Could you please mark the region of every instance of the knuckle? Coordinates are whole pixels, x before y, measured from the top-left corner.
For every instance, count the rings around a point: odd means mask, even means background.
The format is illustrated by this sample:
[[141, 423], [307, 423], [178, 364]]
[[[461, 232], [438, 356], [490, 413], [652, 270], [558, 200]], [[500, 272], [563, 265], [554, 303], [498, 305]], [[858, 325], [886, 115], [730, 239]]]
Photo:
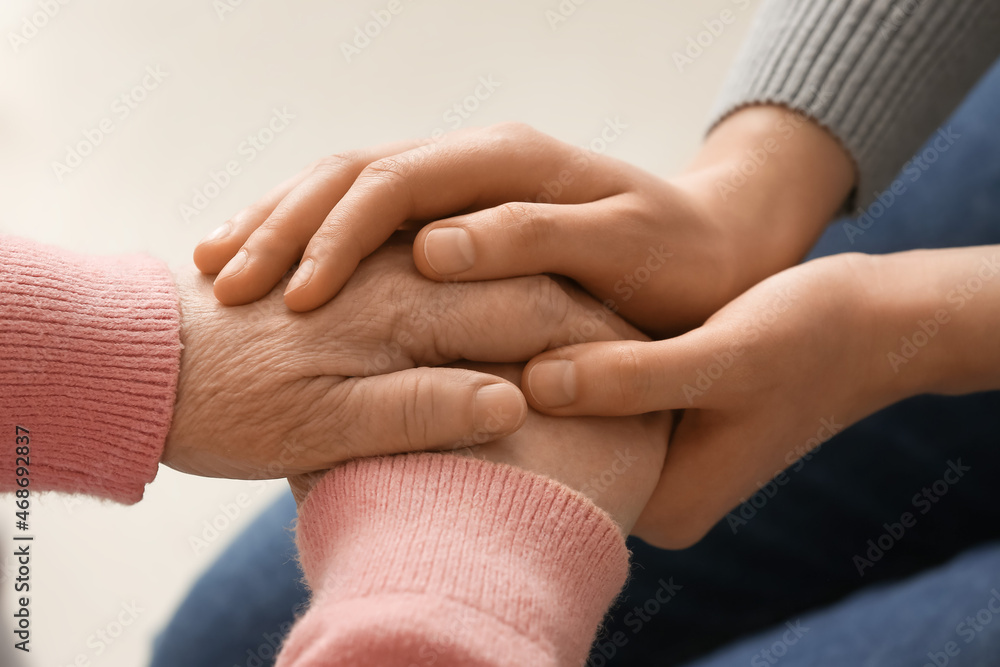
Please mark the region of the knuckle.
[[538, 314], [541, 321], [552, 324], [558, 328], [563, 328], [575, 313], [577, 305], [567, 294], [559, 284], [546, 276], [531, 276], [528, 294], [530, 295], [528, 306], [531, 312]]
[[362, 162], [358, 153], [353, 151], [347, 151], [345, 152], [337, 153], [321, 158], [312, 164], [312, 168], [313, 172], [324, 174], [334, 177], [354, 176], [362, 169]]
[[538, 247], [544, 244], [548, 238], [549, 227], [544, 215], [539, 208], [524, 202], [509, 202], [496, 208], [497, 221], [512, 246], [519, 249], [529, 249]]
[[650, 375], [645, 369], [633, 345], [629, 344], [620, 344], [615, 347], [611, 360], [614, 365], [616, 380], [615, 384], [622, 399], [628, 402], [632, 399], [646, 396], [652, 389]]
[[[282, 415], [279, 421], [286, 426], [284, 441], [289, 444], [288, 451], [296, 456], [300, 462], [319, 462], [332, 463], [355, 457], [355, 443], [359, 439], [356, 427], [359, 415], [351, 395], [355, 392], [344, 385], [329, 378], [314, 377], [296, 384], [276, 409], [276, 413]], [[326, 435], [331, 433], [338, 434], [336, 446], [331, 448]], [[335, 410], [329, 410], [331, 405], [337, 406]]]
[[402, 185], [410, 174], [411, 170], [409, 163], [405, 160], [397, 156], [381, 158], [367, 165], [361, 173], [361, 178], [368, 180], [372, 180], [394, 186]]
[[246, 235], [250, 238], [265, 223], [272, 213], [272, 208], [259, 201], [244, 208], [231, 218], [229, 221], [233, 229]]
[[501, 153], [512, 153], [523, 151], [526, 145], [553, 150], [559, 145], [558, 141], [523, 122], [509, 121], [491, 126], [485, 130], [485, 138], [493, 151]]
[[307, 246], [310, 239], [308, 235], [296, 232], [293, 219], [294, 213], [283, 211], [275, 211], [264, 221], [247, 242], [247, 246], [252, 246], [255, 255], [276, 261], [280, 260], [291, 262], [297, 261]]
[[413, 448], [423, 448], [430, 444], [435, 408], [435, 383], [425, 376], [418, 374], [412, 381], [410, 386], [402, 391], [403, 400], [400, 406], [403, 436], [407, 445]]
[[492, 125], [487, 129], [492, 133], [501, 136], [516, 138], [522, 138], [536, 134], [538, 131], [528, 124], [520, 121], [506, 121]]

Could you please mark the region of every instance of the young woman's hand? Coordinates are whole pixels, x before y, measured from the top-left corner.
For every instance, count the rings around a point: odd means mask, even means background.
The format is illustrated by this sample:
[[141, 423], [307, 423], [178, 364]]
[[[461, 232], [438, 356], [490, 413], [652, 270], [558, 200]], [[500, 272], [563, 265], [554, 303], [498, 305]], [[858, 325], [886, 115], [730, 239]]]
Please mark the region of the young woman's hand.
[[[792, 128], [786, 110], [764, 107], [739, 111], [714, 130], [691, 169], [670, 182], [621, 161], [572, 146], [520, 124], [504, 124], [481, 130], [464, 130], [435, 143], [392, 145], [325, 158], [236, 216], [196, 249], [195, 262], [204, 273], [215, 274], [215, 295], [225, 304], [242, 304], [266, 295], [296, 261], [302, 260], [284, 295], [290, 309], [304, 312], [324, 304], [340, 290], [360, 262], [401, 225], [426, 223], [414, 242], [414, 261], [423, 275], [437, 280], [468, 281], [546, 273], [566, 275], [653, 336], [690, 330], [753, 283], [800, 260], [849, 191], [854, 176], [846, 153], [821, 129], [802, 119]], [[754, 174], [740, 177], [749, 159]]]
[[555, 415], [625, 415], [668, 409], [683, 410], [655, 493], [636, 527], [636, 534], [659, 547], [676, 548], [692, 545], [728, 511], [824, 439], [895, 399], [884, 385], [888, 367], [879, 368], [877, 354], [883, 345], [876, 337], [875, 315], [869, 305], [868, 288], [875, 274], [864, 255], [841, 255], [788, 269], [760, 283], [715, 314], [703, 326], [673, 339], [650, 342], [627, 341], [569, 346], [535, 357], [525, 370], [525, 394], [533, 408]]
[[525, 367], [525, 394], [533, 408], [554, 415], [624, 415], [669, 409], [684, 410], [675, 430], [658, 487], [636, 527], [636, 534], [661, 547], [675, 548], [693, 544], [725, 514], [811, 450], [856, 421], [896, 401], [922, 393], [964, 393], [1000, 388], [1000, 350], [995, 341], [1000, 319], [1000, 247], [911, 252], [882, 256], [846, 254], [815, 260], [787, 270], [760, 283], [715, 314], [703, 326], [678, 337], [656, 342], [624, 341], [572, 345], [539, 355]]

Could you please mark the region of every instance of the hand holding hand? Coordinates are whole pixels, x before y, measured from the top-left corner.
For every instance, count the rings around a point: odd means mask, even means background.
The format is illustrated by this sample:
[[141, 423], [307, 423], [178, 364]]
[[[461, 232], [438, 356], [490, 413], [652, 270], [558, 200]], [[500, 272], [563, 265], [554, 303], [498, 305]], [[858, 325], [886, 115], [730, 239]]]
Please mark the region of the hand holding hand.
[[181, 471], [202, 475], [241, 478], [279, 477], [324, 468], [352, 457], [463, 446], [471, 441], [486, 441], [515, 431], [525, 419], [525, 402], [517, 387], [492, 375], [454, 368], [425, 368], [465, 358], [499, 362], [519, 360], [567, 342], [583, 329], [598, 341], [638, 334], [615, 318], [595, 324], [596, 303], [588, 297], [541, 276], [477, 284], [438, 284], [420, 276], [412, 266], [410, 245], [388, 246], [364, 262], [335, 301], [309, 314], [289, 313], [276, 292], [257, 304], [234, 308], [222, 307], [211, 294], [211, 281], [193, 272], [178, 276], [182, 315], [182, 357], [177, 403], [162, 462]]
[[526, 395], [533, 407], [552, 415], [621, 415], [668, 409], [684, 410], [676, 428], [658, 487], [637, 525], [635, 534], [660, 547], [675, 548], [691, 545], [733, 507], [813, 448], [855, 421], [903, 397], [884, 355], [896, 339], [879, 325], [871, 295], [878, 281], [873, 259], [862, 255], [840, 255], [791, 268], [762, 282], [719, 311], [701, 327], [676, 338], [651, 342], [627, 341], [574, 345], [540, 355], [526, 367]]
[[[454, 451], [454, 455], [470, 456], [517, 467], [551, 478], [581, 492], [612, 516], [625, 535], [629, 533], [657, 485], [668, 442], [671, 423], [670, 413], [663, 412], [623, 417], [550, 417], [530, 409], [523, 426], [515, 433], [485, 444]], [[299, 505], [326, 472], [317, 472], [288, 478]], [[512, 382], [518, 382], [522, 368], [519, 364], [492, 365], [482, 364], [465, 364], [475, 371], [495, 373]]]

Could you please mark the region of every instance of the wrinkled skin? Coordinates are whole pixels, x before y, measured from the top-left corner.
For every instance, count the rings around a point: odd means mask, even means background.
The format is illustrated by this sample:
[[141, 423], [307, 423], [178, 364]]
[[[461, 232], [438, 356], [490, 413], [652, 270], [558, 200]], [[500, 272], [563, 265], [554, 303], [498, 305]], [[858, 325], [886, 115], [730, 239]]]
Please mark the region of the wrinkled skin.
[[[580, 330], [593, 331], [592, 341], [640, 335], [616, 318], [604, 318], [593, 327], [596, 302], [581, 293], [541, 276], [485, 283], [443, 284], [424, 279], [414, 268], [409, 244], [394, 244], [380, 250], [362, 264], [337, 299], [312, 313], [290, 313], [278, 291], [256, 304], [225, 308], [213, 297], [211, 280], [192, 270], [176, 276], [181, 303], [183, 352], [176, 408], [162, 462], [185, 473], [232, 478], [273, 478], [325, 468], [350, 458], [406, 451], [454, 448], [512, 433], [522, 424], [527, 405], [514, 385], [492, 375], [455, 368], [425, 368], [466, 358], [494, 362], [520, 360], [569, 341]], [[496, 384], [508, 390], [485, 405], [474, 401], [478, 390]]]

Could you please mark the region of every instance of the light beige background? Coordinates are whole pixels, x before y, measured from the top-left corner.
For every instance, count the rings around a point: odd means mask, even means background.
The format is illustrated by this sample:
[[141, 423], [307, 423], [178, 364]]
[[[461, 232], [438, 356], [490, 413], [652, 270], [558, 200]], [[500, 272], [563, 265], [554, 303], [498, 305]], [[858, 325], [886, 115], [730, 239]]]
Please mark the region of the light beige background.
[[[264, 191], [315, 158], [345, 148], [428, 134], [453, 127], [448, 110], [474, 94], [481, 76], [500, 83], [463, 124], [484, 125], [515, 118], [570, 142], [587, 146], [610, 118], [628, 126], [606, 151], [665, 176], [681, 167], [697, 147], [716, 91], [757, 4], [740, 0], [681, 2], [578, 0], [468, 2], [460, 0], [401, 0], [402, 11], [348, 63], [341, 49], [389, 0], [340, 1], [190, 0], [147, 2], [123, 0], [3, 0], [0, 13], [0, 230], [91, 253], [149, 252], [177, 266], [186, 264], [196, 241]], [[34, 508], [33, 617], [32, 652], [26, 666], [63, 667], [84, 656], [82, 664], [131, 667], [147, 663], [151, 639], [171, 615], [190, 582], [284, 486], [280, 481], [261, 485], [189, 478], [163, 468], [141, 504], [131, 507], [53, 495], [39, 499]], [[253, 504], [203, 553], [195, 554], [188, 540], [239, 494], [250, 491]], [[238, 160], [242, 171], [202, 211], [186, 220], [181, 211], [229, 160]], [[114, 127], [74, 171], [58, 176], [53, 165], [107, 117]], [[296, 118], [252, 161], [238, 150], [249, 134], [266, 127], [276, 107]], [[100, 656], [87, 639], [116, 619], [125, 603], [141, 607], [139, 618]], [[119, 98], [141, 83], [148, 67], [159, 68], [167, 76], [122, 118]], [[14, 509], [12, 497], [0, 497], [0, 531], [7, 546]], [[680, 69], [674, 56], [689, 47], [689, 39], [703, 42], [702, 52]], [[10, 603], [9, 558], [0, 559], [3, 596]], [[10, 650], [10, 609], [3, 609], [2, 650]], [[561, 12], [568, 15], [553, 27], [545, 12]], [[52, 17], [43, 15], [43, 4], [59, 7]], [[732, 22], [712, 24], [727, 9]], [[24, 22], [43, 25], [33, 33]]]

